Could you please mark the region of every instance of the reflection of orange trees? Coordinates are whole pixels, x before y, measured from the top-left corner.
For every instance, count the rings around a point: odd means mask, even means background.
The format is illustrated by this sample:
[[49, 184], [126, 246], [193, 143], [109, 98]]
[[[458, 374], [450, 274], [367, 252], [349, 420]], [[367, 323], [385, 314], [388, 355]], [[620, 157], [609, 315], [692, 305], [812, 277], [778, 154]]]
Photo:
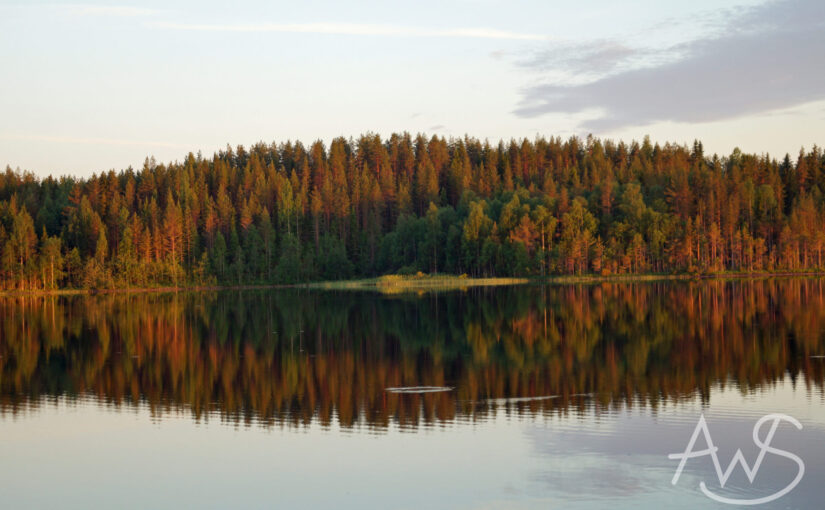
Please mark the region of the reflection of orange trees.
[[[89, 395], [114, 404], [145, 402], [157, 413], [183, 406], [199, 419], [214, 411], [229, 419], [275, 423], [367, 424], [382, 427], [393, 421], [406, 425], [465, 417], [484, 417], [490, 410], [484, 399], [556, 395], [560, 398], [518, 404], [519, 412], [544, 412], [585, 405], [579, 394], [590, 394], [603, 405], [640, 399], [652, 404], [700, 392], [706, 399], [713, 383], [731, 381], [748, 390], [780, 379], [788, 372], [820, 387], [823, 380], [823, 360], [809, 357], [825, 352], [825, 283], [821, 280], [786, 280], [585, 285], [484, 289], [453, 293], [387, 298], [376, 294], [320, 292], [250, 292], [230, 294], [126, 295], [0, 299], [0, 410], [6, 413], [50, 395]], [[455, 391], [420, 395], [401, 395], [384, 392], [386, 387], [417, 386], [455, 386]]]

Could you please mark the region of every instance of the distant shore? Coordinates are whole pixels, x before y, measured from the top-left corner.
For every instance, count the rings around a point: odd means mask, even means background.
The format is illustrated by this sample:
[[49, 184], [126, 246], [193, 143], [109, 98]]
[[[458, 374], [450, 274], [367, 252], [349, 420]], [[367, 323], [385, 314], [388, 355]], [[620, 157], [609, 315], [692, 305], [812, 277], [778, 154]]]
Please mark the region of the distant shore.
[[249, 285], [209, 285], [142, 287], [102, 289], [10, 290], [0, 290], [0, 297], [93, 295], [104, 294], [154, 293], [283, 289], [347, 290], [374, 290], [390, 293], [463, 289], [473, 287], [481, 287], [532, 284], [562, 285], [575, 284], [651, 282], [658, 281], [723, 280], [732, 280], [807, 277], [825, 277], [825, 272], [817, 271], [807, 272], [732, 272], [689, 274], [650, 274], [598, 275], [594, 274], [520, 277], [469, 277], [465, 275], [386, 275], [373, 278], [312, 282], [291, 284]]

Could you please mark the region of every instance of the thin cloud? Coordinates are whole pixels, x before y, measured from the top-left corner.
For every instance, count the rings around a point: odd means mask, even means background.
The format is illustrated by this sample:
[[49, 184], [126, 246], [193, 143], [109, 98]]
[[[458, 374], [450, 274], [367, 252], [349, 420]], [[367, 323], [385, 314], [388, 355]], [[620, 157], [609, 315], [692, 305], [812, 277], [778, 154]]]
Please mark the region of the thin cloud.
[[85, 144], [94, 145], [136, 146], [145, 146], [175, 148], [182, 148], [189, 147], [186, 145], [165, 142], [141, 140], [118, 139], [89, 137], [70, 137], [60, 136], [38, 135], [0, 134], [0, 140], [21, 141], [37, 141], [57, 143]]
[[215, 32], [262, 32], [341, 35], [364, 36], [382, 36], [428, 38], [466, 38], [512, 40], [544, 41], [551, 40], [547, 35], [514, 32], [489, 28], [462, 28], [432, 29], [382, 24], [320, 23], [301, 23], [279, 24], [272, 23], [252, 24], [196, 24], [169, 22], [157, 22], [150, 25], [156, 28], [171, 30]]
[[70, 4], [63, 7], [76, 14], [85, 15], [115, 16], [118, 17], [139, 17], [156, 15], [162, 12], [159, 10], [139, 7], [118, 5], [100, 5], [78, 4]]
[[[550, 113], [578, 113], [587, 110], [600, 110], [604, 115], [584, 122], [582, 128], [598, 132], [633, 125], [642, 125], [660, 121], [687, 122], [708, 122], [790, 107], [825, 98], [825, 4], [819, 0], [785, 0], [765, 4], [740, 12], [739, 18], [728, 21], [728, 30], [718, 35], [664, 49], [671, 56], [651, 65], [637, 65], [628, 69], [619, 67], [634, 57], [633, 52], [619, 47], [599, 49], [583, 53], [580, 59], [568, 64], [572, 68], [610, 73], [587, 83], [573, 84], [546, 83], [524, 89], [521, 101], [514, 112], [518, 117], [531, 118]], [[548, 61], [540, 59], [531, 65], [541, 71]]]

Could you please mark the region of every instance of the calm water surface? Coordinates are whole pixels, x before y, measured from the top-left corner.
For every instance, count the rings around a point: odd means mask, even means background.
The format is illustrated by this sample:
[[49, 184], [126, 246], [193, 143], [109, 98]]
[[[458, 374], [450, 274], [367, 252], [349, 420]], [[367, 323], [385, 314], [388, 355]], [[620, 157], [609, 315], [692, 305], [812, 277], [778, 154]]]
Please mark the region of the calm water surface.
[[740, 466], [721, 488], [710, 456], [689, 460], [676, 486], [671, 482], [679, 462], [667, 454], [683, 452], [702, 414], [725, 470], [738, 448], [752, 467], [760, 451], [751, 438], [755, 422], [765, 414], [783, 413], [800, 421], [802, 429], [780, 422], [770, 445], [804, 460], [805, 475], [791, 493], [757, 508], [822, 508], [825, 483], [825, 279], [780, 279], [759, 281], [691, 282], [485, 288], [436, 293], [387, 295], [377, 293], [296, 290], [14, 298], [0, 298], [0, 508], [733, 508], [705, 497], [698, 484], [726, 498], [748, 499], [769, 496], [793, 482], [798, 464], [768, 451], [751, 485]]

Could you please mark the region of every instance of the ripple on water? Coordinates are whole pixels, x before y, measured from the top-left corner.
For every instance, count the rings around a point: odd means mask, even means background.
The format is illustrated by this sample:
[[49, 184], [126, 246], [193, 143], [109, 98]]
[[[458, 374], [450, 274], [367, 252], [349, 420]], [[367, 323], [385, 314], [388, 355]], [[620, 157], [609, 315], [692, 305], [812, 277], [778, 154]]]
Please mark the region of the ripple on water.
[[392, 393], [403, 394], [418, 394], [427, 393], [448, 392], [453, 390], [453, 387], [443, 386], [412, 386], [408, 387], [393, 387], [385, 388], [385, 391]]

